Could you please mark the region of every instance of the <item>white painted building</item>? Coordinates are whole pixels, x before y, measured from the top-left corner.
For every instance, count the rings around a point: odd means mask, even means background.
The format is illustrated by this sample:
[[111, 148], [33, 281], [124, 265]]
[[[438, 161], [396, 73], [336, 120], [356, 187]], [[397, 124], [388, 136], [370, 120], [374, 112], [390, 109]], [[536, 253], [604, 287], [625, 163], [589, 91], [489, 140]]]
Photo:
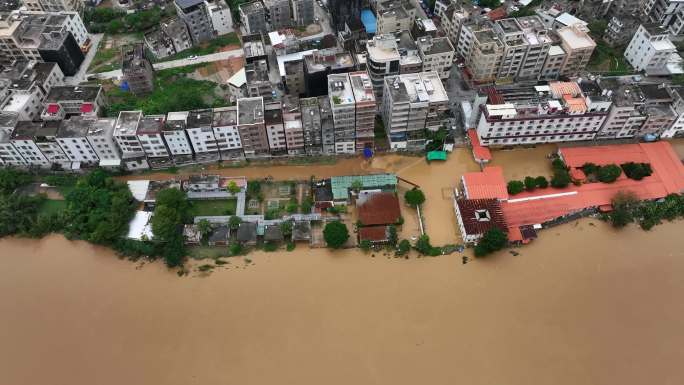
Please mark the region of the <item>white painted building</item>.
[[272, 155], [284, 155], [287, 150], [287, 146], [284, 126], [283, 121], [282, 107], [280, 102], [273, 102], [271, 103], [265, 103], [264, 108], [264, 120], [269, 147]]
[[197, 162], [203, 162], [218, 161], [220, 158], [216, 139], [212, 127], [213, 117], [212, 110], [208, 109], [204, 110], [194, 110], [189, 112], [186, 131], [193, 148]]
[[231, 10], [223, 0], [212, 0], [214, 1], [205, 0], [204, 3], [206, 8], [214, 30], [218, 36], [233, 32], [233, 26]]
[[29, 165], [44, 168], [48, 168], [51, 166], [51, 162], [43, 154], [35, 141], [36, 134], [41, 129], [42, 123], [26, 121], [19, 121], [12, 134], [10, 141], [16, 150], [26, 162]]
[[167, 114], [165, 127], [163, 128], [162, 135], [169, 151], [173, 159], [174, 163], [179, 164], [189, 163], [193, 161], [193, 154], [192, 145], [186, 133], [187, 119], [189, 112], [185, 111], [179, 112], [170, 112]]
[[243, 159], [244, 155], [237, 123], [237, 107], [233, 107], [215, 108], [213, 112], [213, 124], [212, 126], [217, 143], [218, 149], [222, 160], [230, 160]]
[[117, 145], [114, 138], [114, 134], [116, 122], [116, 118], [101, 118], [93, 121], [86, 135], [88, 141], [100, 160], [100, 167], [115, 167], [120, 165], [121, 161], [121, 155], [120, 150]]
[[684, 73], [682, 66], [682, 59], [677, 53], [677, 49], [669, 38], [668, 30], [660, 25], [649, 24], [645, 25], [640, 25], [625, 51], [624, 56], [629, 63], [637, 71], [644, 71], [649, 75], [671, 75]]
[[129, 154], [144, 154], [144, 150], [142, 145], [138, 139], [136, 133], [139, 121], [142, 117], [142, 111], [121, 111], [119, 114], [117, 119], [113, 136], [117, 144], [124, 155]]
[[67, 120], [63, 120], [60, 125], [57, 135], [57, 141], [64, 152], [71, 162], [77, 162], [83, 165], [98, 165], [100, 160], [87, 138], [88, 133], [94, 121], [90, 119], [84, 118], [79, 116], [75, 116]]

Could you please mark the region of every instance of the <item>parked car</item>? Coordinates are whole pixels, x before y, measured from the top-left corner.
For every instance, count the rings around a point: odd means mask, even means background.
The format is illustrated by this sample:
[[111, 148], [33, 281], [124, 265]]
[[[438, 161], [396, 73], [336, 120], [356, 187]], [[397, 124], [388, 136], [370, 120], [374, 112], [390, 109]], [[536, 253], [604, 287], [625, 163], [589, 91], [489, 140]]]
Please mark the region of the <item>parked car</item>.
[[197, 55], [193, 55], [189, 57], [188, 56], [188, 60], [195, 60], [197, 59]]

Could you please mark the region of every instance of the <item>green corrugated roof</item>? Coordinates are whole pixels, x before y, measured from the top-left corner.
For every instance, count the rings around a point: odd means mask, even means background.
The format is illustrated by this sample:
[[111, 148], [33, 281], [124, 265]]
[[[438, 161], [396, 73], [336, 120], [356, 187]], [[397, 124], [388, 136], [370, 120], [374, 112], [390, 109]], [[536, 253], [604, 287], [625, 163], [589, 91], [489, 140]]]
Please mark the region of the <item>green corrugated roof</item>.
[[427, 153], [427, 160], [431, 161], [434, 160], [440, 160], [445, 161], [447, 158], [447, 153], [444, 151], [431, 151]]
[[331, 177], [331, 186], [334, 200], [348, 199], [348, 190], [351, 188], [353, 181], [360, 180], [364, 188], [369, 188], [387, 186], [397, 186], [397, 177], [393, 174], [374, 174], [370, 175], [346, 176]]

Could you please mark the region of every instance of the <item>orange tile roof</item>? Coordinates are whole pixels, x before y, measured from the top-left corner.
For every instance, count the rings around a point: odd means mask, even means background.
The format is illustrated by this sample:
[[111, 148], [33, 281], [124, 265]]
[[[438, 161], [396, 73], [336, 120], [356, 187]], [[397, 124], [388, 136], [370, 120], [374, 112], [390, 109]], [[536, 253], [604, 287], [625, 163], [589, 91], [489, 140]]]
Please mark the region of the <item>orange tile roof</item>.
[[467, 134], [470, 140], [474, 157], [477, 162], [482, 161], [487, 162], [492, 159], [491, 153], [489, 149], [481, 145], [476, 130], [472, 129], [467, 130]]
[[551, 89], [554, 97], [559, 98], [564, 95], [570, 95], [576, 97], [581, 95], [581, 90], [579, 86], [576, 82], [563, 82], [557, 81], [559, 82], [552, 82], [548, 84]]
[[574, 112], [583, 113], [587, 111], [587, 107], [585, 101], [582, 97], [573, 97], [567, 94], [562, 96], [568, 108], [569, 112]]
[[361, 241], [366, 240], [373, 242], [380, 242], [388, 240], [387, 231], [387, 226], [374, 226], [372, 227], [362, 227], [358, 230], [359, 232], [359, 238]]
[[463, 182], [469, 199], [480, 199], [495, 198], [503, 200], [508, 199], [507, 185], [503, 176], [503, 169], [499, 166], [487, 166], [480, 172], [471, 172], [463, 174]]
[[492, 21], [494, 21], [505, 18], [508, 15], [504, 6], [502, 6], [493, 10], [486, 14], [488, 18]]
[[379, 225], [384, 225], [396, 223], [399, 219], [401, 215], [399, 200], [393, 192], [379, 192], [373, 194], [362, 204], [358, 205], [358, 218], [361, 223], [366, 226]]

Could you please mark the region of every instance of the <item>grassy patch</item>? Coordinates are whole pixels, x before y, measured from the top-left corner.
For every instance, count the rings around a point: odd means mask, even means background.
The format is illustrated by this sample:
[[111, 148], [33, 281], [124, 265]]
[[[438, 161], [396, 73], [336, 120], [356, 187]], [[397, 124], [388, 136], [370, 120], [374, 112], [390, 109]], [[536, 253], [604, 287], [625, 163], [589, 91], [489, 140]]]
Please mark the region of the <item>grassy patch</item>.
[[231, 33], [218, 37], [217, 38], [201, 44], [167, 57], [157, 60], [157, 62], [162, 62], [186, 58], [195, 55], [200, 56], [219, 52], [221, 48], [231, 45], [239, 45], [241, 44], [239, 39], [235, 33]]
[[633, 73], [632, 69], [626, 61], [624, 57], [624, 48], [618, 47], [611, 47], [601, 40], [596, 40], [597, 45], [587, 66], [588, 71], [600, 72], [609, 75], [620, 75]]
[[196, 200], [192, 201], [191, 216], [211, 216], [234, 215], [236, 211], [237, 202], [236, 199], [228, 199], [224, 200]]
[[204, 259], [215, 259], [223, 257], [227, 257], [229, 254], [228, 248], [224, 246], [220, 247], [214, 246], [191, 246], [187, 248], [187, 250], [190, 258], [199, 260]]
[[63, 200], [55, 200], [45, 199], [41, 204], [39, 208], [39, 214], [51, 215], [52, 214], [64, 212], [66, 209], [66, 202]]

